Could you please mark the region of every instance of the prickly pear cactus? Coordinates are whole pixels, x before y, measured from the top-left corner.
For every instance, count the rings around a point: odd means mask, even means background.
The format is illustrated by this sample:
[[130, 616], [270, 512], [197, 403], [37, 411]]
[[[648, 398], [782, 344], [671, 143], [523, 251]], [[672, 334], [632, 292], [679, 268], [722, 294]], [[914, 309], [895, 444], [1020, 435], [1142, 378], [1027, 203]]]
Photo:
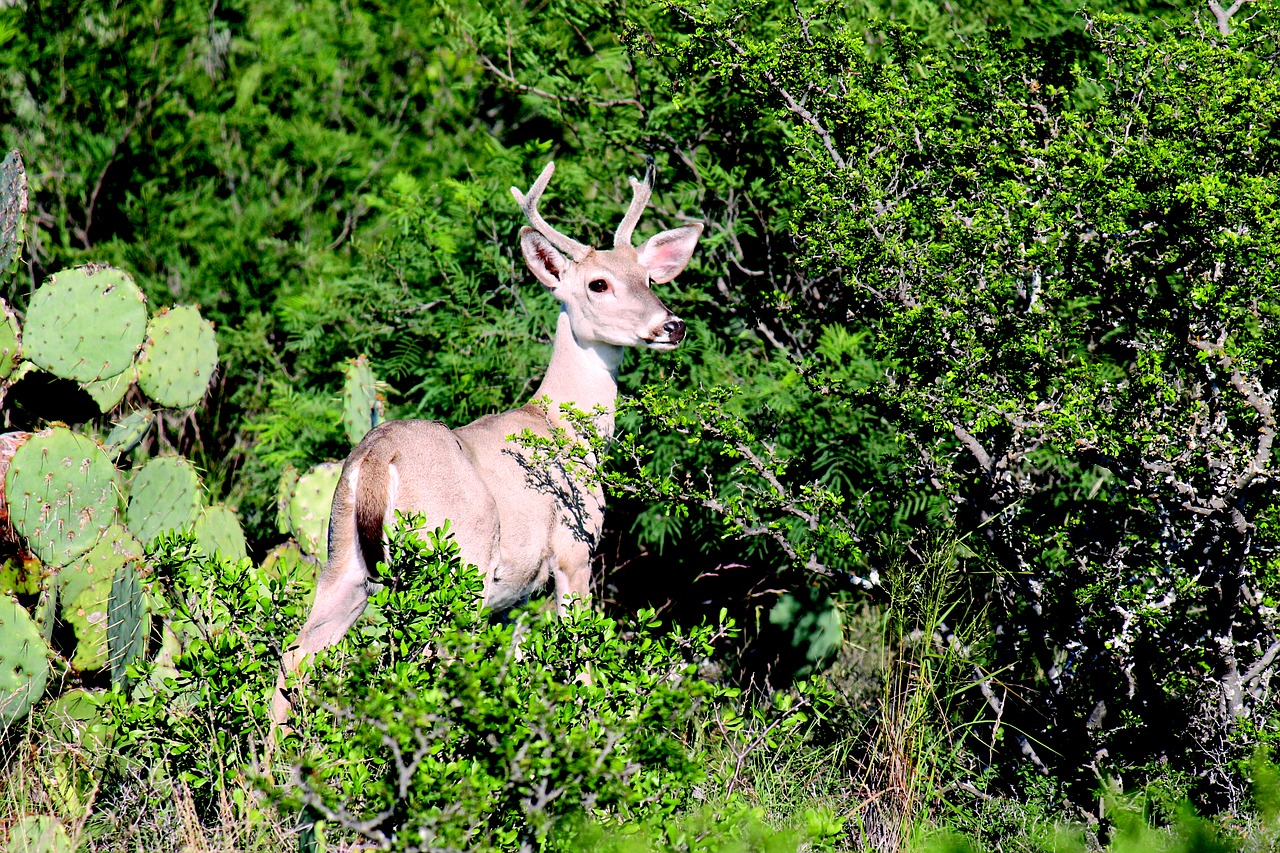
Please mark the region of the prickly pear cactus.
[[49, 649], [42, 637], [39, 629], [23, 607], [8, 595], [0, 595], [0, 730], [26, 714], [43, 693], [49, 672]]
[[353, 444], [357, 443], [376, 425], [381, 415], [381, 404], [377, 395], [375, 380], [367, 357], [361, 356], [349, 362], [346, 369], [343, 393], [343, 420], [347, 435]]
[[114, 519], [116, 507], [116, 470], [109, 456], [94, 440], [61, 427], [55, 427], [33, 435], [15, 451], [5, 479], [4, 495], [11, 522], [28, 543], [31, 550], [47, 564], [54, 566], [65, 565], [90, 549], [103, 531]]
[[28, 192], [25, 172], [20, 154], [17, 150], [11, 150], [0, 165], [0, 283], [8, 279], [18, 266], [25, 237], [26, 216], [28, 208]]
[[133, 450], [144, 438], [155, 419], [155, 414], [149, 409], [144, 408], [131, 413], [113, 426], [104, 443], [105, 449], [117, 458]]
[[135, 379], [135, 370], [131, 364], [128, 368], [115, 376], [92, 382], [88, 382], [81, 384], [84, 389], [95, 402], [101, 412], [107, 413], [118, 405]]
[[94, 577], [88, 585], [81, 588], [75, 597], [66, 594], [64, 589], [62, 600], [62, 620], [73, 628], [76, 638], [75, 650], [69, 662], [72, 668], [80, 672], [95, 671], [103, 668], [107, 662], [107, 642], [108, 606], [112, 585], [112, 575]]
[[6, 379], [13, 373], [21, 359], [21, 342], [20, 329], [16, 316], [4, 300], [0, 298], [0, 380]]
[[40, 711], [43, 761], [38, 763], [46, 792], [60, 814], [83, 815], [91, 806], [91, 800], [101, 776], [100, 770], [109, 757], [108, 749], [114, 738], [114, 731], [102, 714], [102, 694], [82, 689], [74, 689], [62, 694]]
[[3, 853], [73, 853], [75, 848], [65, 828], [56, 817], [45, 815], [36, 816], [32, 815], [22, 817], [10, 828], [8, 841]]
[[276, 500], [277, 515], [276, 519], [278, 531], [283, 534], [288, 534], [292, 531], [289, 519], [289, 507], [295, 487], [299, 478], [299, 471], [291, 464], [286, 464], [278, 482]]
[[216, 338], [212, 324], [201, 317], [196, 307], [185, 306], [162, 311], [153, 318], [149, 326], [146, 344], [138, 360], [138, 382], [142, 391], [161, 405], [184, 408], [198, 404], [203, 397], [218, 362]]
[[296, 579], [309, 585], [315, 582], [316, 566], [315, 561], [307, 559], [296, 543], [286, 543], [270, 550], [263, 560], [260, 570], [264, 576], [269, 578]]
[[14, 556], [0, 562], [0, 594], [12, 593], [26, 595], [36, 595], [40, 590], [43, 572], [41, 563], [37, 559]]
[[118, 524], [112, 524], [103, 533], [100, 539], [90, 551], [60, 571], [57, 576], [57, 583], [63, 601], [72, 601], [80, 597], [86, 588], [105, 579], [108, 586], [116, 573], [125, 566], [135, 568], [141, 564], [143, 559], [143, 546], [127, 529]]
[[246, 541], [237, 516], [233, 510], [224, 505], [214, 505], [203, 510], [195, 525], [194, 531], [197, 541], [206, 553], [212, 555], [216, 553], [227, 559], [238, 560], [247, 556]]
[[304, 552], [317, 558], [322, 562], [327, 559], [327, 533], [333, 497], [341, 475], [342, 464], [337, 462], [326, 462], [315, 466], [301, 476], [294, 487], [289, 505], [289, 519], [291, 531]]
[[81, 382], [91, 382], [116, 376], [129, 368], [145, 338], [147, 323], [146, 299], [126, 272], [109, 267], [92, 265], [58, 272], [34, 292], [28, 309], [23, 334], [24, 356], [38, 366], [60, 377]]
[[200, 479], [192, 464], [184, 458], [175, 456], [153, 458], [145, 464], [135, 477], [130, 491], [126, 519], [129, 527], [142, 542], [146, 543], [162, 532], [186, 528], [196, 520], [200, 505]]
[[63, 620], [73, 628], [77, 642], [70, 664], [78, 671], [99, 670], [107, 664], [109, 655], [109, 604], [116, 577], [125, 572], [135, 576], [143, 557], [143, 546], [123, 527], [115, 523], [106, 530], [97, 544], [86, 554], [60, 571], [57, 577]]
[[112, 581], [108, 606], [106, 630], [107, 653], [112, 685], [127, 687], [127, 667], [145, 653], [149, 624], [141, 579], [135, 566], [127, 565], [118, 569]]

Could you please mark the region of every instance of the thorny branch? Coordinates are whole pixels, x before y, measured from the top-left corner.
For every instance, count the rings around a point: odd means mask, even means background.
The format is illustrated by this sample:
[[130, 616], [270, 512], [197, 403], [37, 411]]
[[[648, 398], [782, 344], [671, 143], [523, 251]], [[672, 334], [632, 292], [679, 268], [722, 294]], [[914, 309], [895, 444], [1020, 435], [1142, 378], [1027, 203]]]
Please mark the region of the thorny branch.
[[[840, 170], [847, 168], [847, 162], [840, 153], [832, 135], [815, 114], [809, 110], [786, 88], [782, 85], [771, 71], [766, 68], [760, 68], [760, 72], [769, 86], [781, 96], [788, 109], [797, 116], [817, 134], [832, 160]], [[731, 36], [723, 35], [724, 42], [741, 58], [746, 58], [749, 53]], [[689, 11], [674, 5], [673, 9], [692, 23], [701, 24]], [[807, 36], [807, 23], [804, 29]]]

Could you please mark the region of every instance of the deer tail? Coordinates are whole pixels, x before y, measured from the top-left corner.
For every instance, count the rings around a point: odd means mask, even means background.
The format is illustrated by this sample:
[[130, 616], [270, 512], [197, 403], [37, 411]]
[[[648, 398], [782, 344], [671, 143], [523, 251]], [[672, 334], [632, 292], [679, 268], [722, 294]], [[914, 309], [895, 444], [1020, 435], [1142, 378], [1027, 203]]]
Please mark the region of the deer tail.
[[385, 546], [385, 525], [391, 504], [395, 477], [394, 458], [387, 458], [375, 448], [360, 460], [354, 496], [355, 512], [355, 530], [358, 548], [369, 576], [377, 576], [377, 563], [387, 558]]

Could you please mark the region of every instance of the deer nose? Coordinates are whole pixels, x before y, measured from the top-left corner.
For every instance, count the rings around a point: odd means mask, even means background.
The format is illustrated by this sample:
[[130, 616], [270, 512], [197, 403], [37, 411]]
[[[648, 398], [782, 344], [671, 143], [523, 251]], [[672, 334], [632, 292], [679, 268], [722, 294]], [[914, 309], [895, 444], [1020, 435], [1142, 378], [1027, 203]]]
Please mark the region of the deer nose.
[[683, 320], [673, 317], [664, 323], [662, 328], [671, 343], [677, 343], [681, 341], [685, 335], [686, 326]]

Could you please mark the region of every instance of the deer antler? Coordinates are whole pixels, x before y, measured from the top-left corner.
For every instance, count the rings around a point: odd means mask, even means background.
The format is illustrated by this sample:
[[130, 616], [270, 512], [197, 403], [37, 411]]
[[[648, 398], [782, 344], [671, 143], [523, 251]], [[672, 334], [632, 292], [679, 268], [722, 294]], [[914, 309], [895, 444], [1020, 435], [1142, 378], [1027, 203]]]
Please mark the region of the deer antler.
[[512, 194], [521, 207], [531, 226], [545, 237], [555, 246], [565, 252], [576, 262], [580, 262], [594, 249], [561, 233], [549, 225], [537, 211], [537, 204], [554, 171], [554, 161], [548, 163], [530, 189], [527, 195], [523, 194], [515, 187], [511, 187]]
[[619, 248], [624, 246], [631, 247], [632, 233], [651, 197], [655, 174], [654, 158], [650, 154], [646, 159], [646, 171], [642, 182], [630, 177], [629, 182], [633, 190], [633, 200], [622, 221], [615, 232], [614, 247]]

